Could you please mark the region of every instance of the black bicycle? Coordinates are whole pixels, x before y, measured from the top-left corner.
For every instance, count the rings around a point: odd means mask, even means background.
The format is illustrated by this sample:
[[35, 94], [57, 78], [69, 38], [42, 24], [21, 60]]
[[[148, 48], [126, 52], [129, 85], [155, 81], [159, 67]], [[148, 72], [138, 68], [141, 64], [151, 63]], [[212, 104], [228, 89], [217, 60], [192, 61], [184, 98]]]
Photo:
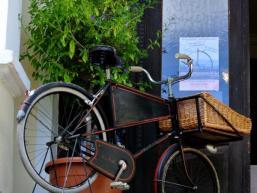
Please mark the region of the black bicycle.
[[[27, 171], [36, 183], [51, 192], [64, 192], [71, 193], [86, 190], [93, 193], [97, 192], [94, 185], [102, 175], [111, 179], [110, 187], [122, 190], [129, 189], [129, 182], [133, 177], [136, 170], [135, 165], [135, 160], [154, 147], [164, 142], [170, 142], [170, 146], [164, 150], [158, 161], [153, 182], [155, 193], [187, 193], [191, 192], [200, 193], [220, 193], [220, 186], [218, 176], [214, 166], [208, 157], [200, 151], [191, 147], [184, 147], [183, 138], [186, 132], [179, 128], [176, 104], [177, 100], [173, 97], [171, 88], [173, 84], [190, 77], [192, 72], [192, 59], [185, 54], [177, 54], [175, 58], [184, 60], [189, 70], [187, 74], [179, 77], [170, 77], [166, 80], [156, 82], [147, 71], [141, 67], [135, 66], [130, 67], [130, 72], [144, 72], [153, 84], [167, 84], [169, 93], [168, 100], [139, 91], [113, 82], [110, 76], [110, 67], [116, 65], [117, 59], [114, 48], [107, 46], [98, 46], [90, 52], [90, 59], [93, 64], [102, 66], [106, 70], [107, 82], [96, 94], [92, 94], [77, 85], [60, 82], [46, 84], [31, 92], [18, 113], [18, 142], [21, 159]], [[167, 132], [150, 145], [133, 154], [118, 140], [119, 132], [135, 126], [152, 122], [157, 122], [163, 120], [171, 120], [172, 130]]]

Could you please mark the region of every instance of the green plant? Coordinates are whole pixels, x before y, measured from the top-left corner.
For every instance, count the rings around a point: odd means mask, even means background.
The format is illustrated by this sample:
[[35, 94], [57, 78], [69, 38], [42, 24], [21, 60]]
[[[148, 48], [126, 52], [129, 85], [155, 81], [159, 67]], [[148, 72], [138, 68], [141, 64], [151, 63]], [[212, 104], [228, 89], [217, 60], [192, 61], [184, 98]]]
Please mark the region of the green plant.
[[129, 85], [131, 84], [128, 80], [128, 73], [124, 70], [131, 65], [137, 64], [141, 58], [146, 57], [147, 51], [139, 48], [139, 40], [137, 32], [137, 24], [140, 22], [145, 10], [153, 5], [153, 0], [60, 0], [30, 0], [29, 11], [31, 19], [25, 29], [28, 33], [29, 38], [27, 42], [27, 52], [22, 56], [29, 60], [34, 69], [33, 77], [44, 82], [55, 81], [77, 82], [79, 75], [84, 74], [93, 86], [103, 84], [105, 79], [104, 72], [98, 67], [91, 65], [88, 59], [89, 50], [98, 45], [110, 45], [116, 48], [117, 52], [123, 63], [122, 68], [113, 68], [112, 73], [113, 77], [117, 82]]

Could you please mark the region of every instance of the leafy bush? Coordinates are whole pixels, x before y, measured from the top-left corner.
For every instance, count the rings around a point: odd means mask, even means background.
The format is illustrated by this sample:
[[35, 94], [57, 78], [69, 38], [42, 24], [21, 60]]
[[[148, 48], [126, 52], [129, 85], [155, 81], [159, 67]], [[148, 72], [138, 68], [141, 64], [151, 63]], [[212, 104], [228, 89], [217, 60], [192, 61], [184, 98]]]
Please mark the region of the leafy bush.
[[140, 59], [146, 56], [146, 51], [139, 48], [139, 38], [137, 32], [137, 25], [140, 21], [145, 9], [151, 7], [153, 3], [152, 0], [145, 1], [135, 0], [30, 0], [29, 11], [31, 20], [25, 28], [29, 34], [29, 38], [27, 44], [28, 51], [22, 57], [27, 58], [35, 69], [33, 77], [44, 82], [55, 81], [78, 82], [78, 78], [82, 73], [89, 80], [91, 85], [99, 85], [103, 84], [105, 79], [104, 72], [98, 67], [91, 65], [88, 59], [89, 50], [98, 45], [110, 45], [116, 48], [117, 52], [123, 63], [122, 68], [112, 68], [113, 78], [120, 83], [126, 84], [130, 84], [127, 80], [128, 74], [124, 69], [133, 64], [134, 65], [138, 63]]

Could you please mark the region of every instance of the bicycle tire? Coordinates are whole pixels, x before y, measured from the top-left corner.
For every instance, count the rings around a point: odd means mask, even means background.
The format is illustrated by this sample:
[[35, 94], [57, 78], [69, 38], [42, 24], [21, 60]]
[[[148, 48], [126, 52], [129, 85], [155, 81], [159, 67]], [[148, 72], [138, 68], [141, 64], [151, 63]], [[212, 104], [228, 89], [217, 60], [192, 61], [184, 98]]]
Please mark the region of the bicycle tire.
[[198, 150], [193, 148], [183, 148], [187, 169], [189, 175], [194, 185], [192, 185], [188, 179], [187, 179], [183, 164], [181, 153], [176, 145], [173, 145], [166, 149], [166, 150], [161, 157], [158, 163], [155, 173], [154, 187], [155, 193], [204, 193], [202, 192], [211, 193], [220, 193], [220, 185], [218, 177], [216, 170], [214, 166], [210, 160], [205, 154]]
[[[93, 132], [99, 130], [105, 130], [105, 123], [97, 106], [88, 114], [89, 106], [84, 102], [93, 98], [83, 89], [77, 85], [60, 82], [43, 85], [40, 87], [26, 100], [25, 105], [19, 114], [24, 116], [19, 116], [17, 135], [19, 153], [23, 164], [25, 168], [34, 181], [47, 190], [51, 192], [61, 193], [63, 192], [72, 193], [79, 192], [87, 188], [91, 188], [91, 185], [97, 177], [97, 173], [87, 166], [84, 167], [86, 177], [72, 176], [76, 182], [72, 185], [66, 184], [69, 180], [71, 168], [73, 163], [73, 159], [78, 156], [83, 160], [83, 164], [86, 164], [86, 160], [93, 156], [94, 152], [93, 141], [100, 138], [105, 141], [108, 139], [105, 133], [97, 136], [81, 137], [80, 133]], [[65, 175], [63, 184], [58, 185], [56, 171], [54, 171], [56, 180], [55, 184], [50, 180], [54, 179], [45, 171], [49, 164], [60, 157], [67, 159]], [[55, 167], [51, 166], [56, 170]]]

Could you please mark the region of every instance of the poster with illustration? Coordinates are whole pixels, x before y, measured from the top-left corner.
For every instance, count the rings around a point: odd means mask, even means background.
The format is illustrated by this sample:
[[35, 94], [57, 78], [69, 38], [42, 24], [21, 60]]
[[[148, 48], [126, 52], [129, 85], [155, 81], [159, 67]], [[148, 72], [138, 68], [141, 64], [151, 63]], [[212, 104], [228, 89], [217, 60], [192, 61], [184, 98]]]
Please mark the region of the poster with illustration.
[[[227, 0], [171, 0], [163, 0], [162, 39], [162, 80], [165, 80], [170, 77], [174, 78], [182, 75], [188, 72], [188, 67], [174, 57], [178, 53], [184, 53], [189, 55], [193, 60], [193, 70], [192, 77], [186, 80], [173, 85], [172, 86], [172, 93], [176, 98], [185, 97], [202, 92], [208, 92], [221, 101], [229, 105], [229, 22], [229, 4]], [[168, 98], [168, 85], [162, 85], [161, 90], [161, 97]]]
[[[189, 55], [193, 60], [193, 72], [191, 78], [187, 80], [183, 81], [179, 83], [179, 91], [198, 91], [202, 90], [211, 91], [219, 91], [219, 37], [180, 37], [179, 42], [179, 52]], [[179, 76], [186, 74], [188, 71], [188, 67], [180, 60], [179, 67]]]

